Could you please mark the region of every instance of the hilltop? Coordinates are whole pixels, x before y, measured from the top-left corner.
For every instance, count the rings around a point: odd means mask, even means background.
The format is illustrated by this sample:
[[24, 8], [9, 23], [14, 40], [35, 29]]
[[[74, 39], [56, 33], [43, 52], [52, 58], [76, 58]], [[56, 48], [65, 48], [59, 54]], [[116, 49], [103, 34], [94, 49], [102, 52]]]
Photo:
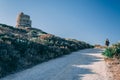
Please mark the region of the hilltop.
[[76, 40], [74, 39], [68, 39], [59, 37], [52, 34], [47, 33], [39, 29], [29, 27], [21, 28], [15, 28], [15, 27], [4, 24], [0, 24], [0, 77], [6, 76], [7, 75], [11, 73], [15, 73], [16, 72], [30, 67], [42, 62], [47, 61], [51, 59], [53, 59], [61, 56], [64, 55], [71, 53], [71, 52], [87, 48], [92, 48], [93, 46], [85, 42]]

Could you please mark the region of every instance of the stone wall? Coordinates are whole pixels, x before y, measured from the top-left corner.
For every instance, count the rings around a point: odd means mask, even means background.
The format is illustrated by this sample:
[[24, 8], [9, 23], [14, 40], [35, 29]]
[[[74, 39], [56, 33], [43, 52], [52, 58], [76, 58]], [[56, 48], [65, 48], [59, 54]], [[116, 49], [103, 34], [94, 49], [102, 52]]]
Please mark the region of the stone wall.
[[30, 16], [25, 14], [22, 12], [17, 16], [17, 22], [16, 27], [31, 27], [32, 21], [30, 20]]

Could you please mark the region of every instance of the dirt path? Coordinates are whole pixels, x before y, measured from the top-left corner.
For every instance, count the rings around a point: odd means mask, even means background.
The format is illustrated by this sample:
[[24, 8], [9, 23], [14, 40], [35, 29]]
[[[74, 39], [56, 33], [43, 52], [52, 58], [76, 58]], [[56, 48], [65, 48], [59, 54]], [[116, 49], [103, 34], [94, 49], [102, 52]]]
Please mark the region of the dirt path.
[[103, 60], [103, 57], [101, 55], [101, 50], [97, 49], [85, 49], [87, 50], [83, 50], [76, 52], [75, 52], [69, 55], [67, 55], [57, 59], [51, 60], [47, 62], [45, 62], [29, 69], [23, 71], [6, 77], [1, 79], [0, 80], [107, 80], [105, 70], [105, 64]]

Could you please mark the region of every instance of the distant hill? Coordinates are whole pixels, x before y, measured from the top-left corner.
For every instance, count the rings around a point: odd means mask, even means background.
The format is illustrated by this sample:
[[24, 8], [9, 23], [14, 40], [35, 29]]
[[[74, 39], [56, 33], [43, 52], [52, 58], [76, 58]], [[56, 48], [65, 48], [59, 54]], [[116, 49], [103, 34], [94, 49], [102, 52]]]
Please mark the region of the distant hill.
[[39, 29], [33, 28], [27, 28], [29, 27], [21, 28], [16, 28], [12, 26], [9, 26], [5, 24], [0, 24], [0, 77], [2, 77], [8, 75], [8, 74], [16, 72], [30, 67], [42, 62], [47, 61], [54, 58], [60, 57], [60, 56], [68, 54], [74, 51], [76, 51], [82, 49], [88, 48], [92, 48], [93, 46], [85, 42], [76, 40], [74, 39], [69, 39], [61, 38], [57, 36], [50, 34], [47, 33]]

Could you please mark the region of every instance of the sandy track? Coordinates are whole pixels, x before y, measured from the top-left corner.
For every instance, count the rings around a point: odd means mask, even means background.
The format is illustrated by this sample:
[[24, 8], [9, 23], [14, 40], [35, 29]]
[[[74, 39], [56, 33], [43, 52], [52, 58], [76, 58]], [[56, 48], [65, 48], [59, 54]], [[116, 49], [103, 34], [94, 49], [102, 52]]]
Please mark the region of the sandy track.
[[101, 55], [101, 50], [97, 49], [84, 49], [86, 50], [81, 50], [77, 52], [75, 52], [69, 55], [63, 56], [63, 57], [51, 60], [38, 65], [31, 68], [15, 74], [13, 74], [1, 79], [0, 80], [107, 80], [105, 70], [105, 64], [102, 56]]

